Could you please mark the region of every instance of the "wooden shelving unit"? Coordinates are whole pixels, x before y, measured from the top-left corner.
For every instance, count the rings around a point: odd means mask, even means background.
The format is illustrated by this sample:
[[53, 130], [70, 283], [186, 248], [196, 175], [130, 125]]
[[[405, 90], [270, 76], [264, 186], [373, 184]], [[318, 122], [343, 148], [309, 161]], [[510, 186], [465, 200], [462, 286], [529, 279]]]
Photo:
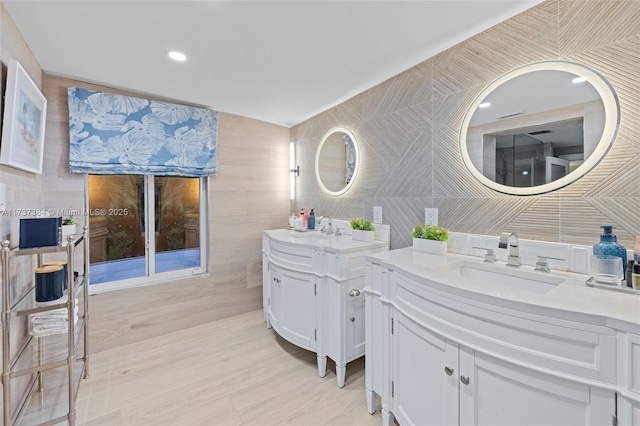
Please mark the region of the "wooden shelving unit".
[[[89, 378], [88, 323], [89, 319], [88, 298], [89, 274], [89, 247], [88, 226], [84, 226], [83, 234], [68, 236], [64, 245], [29, 249], [10, 249], [10, 241], [3, 241], [1, 250], [2, 270], [2, 351], [3, 425], [19, 424], [24, 415], [28, 415], [28, 424], [49, 425], [67, 421], [70, 426], [75, 425], [75, 402], [81, 378]], [[45, 254], [67, 252], [67, 293], [59, 302], [46, 305], [35, 303], [35, 285], [15, 302], [11, 304], [11, 265], [16, 256], [36, 256], [38, 266], [42, 266]], [[68, 329], [66, 333], [39, 337], [30, 336], [16, 349], [12, 348], [11, 321], [36, 313], [49, 311], [66, 307], [68, 316]], [[16, 407], [12, 407], [12, 382], [23, 377], [30, 377], [28, 392], [21, 399]], [[83, 247], [83, 274], [74, 278], [74, 262], [75, 250], [81, 243]], [[75, 319], [76, 298], [80, 300], [77, 323]], [[48, 404], [47, 394], [49, 390], [56, 400]], [[61, 391], [65, 386], [68, 392]], [[60, 394], [64, 395], [61, 402]]]

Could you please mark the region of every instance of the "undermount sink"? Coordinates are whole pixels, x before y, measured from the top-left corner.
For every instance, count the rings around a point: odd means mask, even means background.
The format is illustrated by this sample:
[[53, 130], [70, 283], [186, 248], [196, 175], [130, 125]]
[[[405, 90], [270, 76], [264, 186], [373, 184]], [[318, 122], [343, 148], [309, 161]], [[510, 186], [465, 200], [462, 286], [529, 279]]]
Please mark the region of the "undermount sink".
[[299, 242], [304, 244], [319, 245], [325, 244], [326, 245], [333, 236], [319, 233], [320, 232], [298, 232], [290, 236], [292, 238]]
[[470, 283], [487, 284], [501, 287], [511, 290], [524, 291], [541, 294], [549, 292], [565, 281], [565, 278], [554, 275], [548, 272], [532, 271], [528, 271], [502, 264], [485, 263], [466, 261], [456, 263], [444, 266], [435, 270], [452, 277], [465, 280]]
[[291, 236], [292, 238], [299, 239], [315, 239], [313, 238], [322, 239], [327, 239], [331, 237], [330, 235], [323, 234], [316, 232], [299, 232]]

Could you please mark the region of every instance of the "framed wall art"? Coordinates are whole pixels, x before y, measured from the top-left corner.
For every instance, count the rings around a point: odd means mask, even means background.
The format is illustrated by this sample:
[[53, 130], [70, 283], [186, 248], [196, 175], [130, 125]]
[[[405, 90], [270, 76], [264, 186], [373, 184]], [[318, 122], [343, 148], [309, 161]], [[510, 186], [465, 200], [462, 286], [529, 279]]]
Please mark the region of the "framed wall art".
[[7, 80], [2, 131], [2, 139], [0, 145], [0, 163], [19, 169], [38, 174], [42, 174], [44, 141], [47, 103], [46, 99], [21, 65], [15, 60], [10, 60], [8, 64]]

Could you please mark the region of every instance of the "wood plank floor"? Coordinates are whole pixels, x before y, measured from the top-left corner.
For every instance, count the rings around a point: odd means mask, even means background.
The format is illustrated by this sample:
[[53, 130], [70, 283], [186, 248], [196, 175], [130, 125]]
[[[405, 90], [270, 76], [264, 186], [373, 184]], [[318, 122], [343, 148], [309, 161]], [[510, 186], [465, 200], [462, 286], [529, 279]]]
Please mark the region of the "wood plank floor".
[[336, 384], [335, 367], [329, 360], [327, 377], [321, 379], [317, 373], [315, 354], [301, 349], [280, 338], [273, 330], [266, 329], [261, 310], [258, 310], [98, 353], [91, 357], [90, 379], [82, 381], [77, 402], [77, 425], [173, 425], [177, 426], [208, 425], [376, 425], [382, 424], [379, 407], [374, 415], [367, 414], [364, 389], [364, 357], [348, 364], [345, 388], [339, 389]]

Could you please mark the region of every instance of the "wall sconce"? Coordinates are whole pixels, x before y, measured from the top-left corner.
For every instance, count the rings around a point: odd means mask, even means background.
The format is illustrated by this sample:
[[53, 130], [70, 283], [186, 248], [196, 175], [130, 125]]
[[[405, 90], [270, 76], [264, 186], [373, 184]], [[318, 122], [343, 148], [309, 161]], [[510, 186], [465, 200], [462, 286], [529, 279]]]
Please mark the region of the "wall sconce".
[[296, 166], [295, 147], [295, 142], [290, 142], [290, 200], [295, 200], [295, 179], [299, 174], [300, 169], [298, 164]]

